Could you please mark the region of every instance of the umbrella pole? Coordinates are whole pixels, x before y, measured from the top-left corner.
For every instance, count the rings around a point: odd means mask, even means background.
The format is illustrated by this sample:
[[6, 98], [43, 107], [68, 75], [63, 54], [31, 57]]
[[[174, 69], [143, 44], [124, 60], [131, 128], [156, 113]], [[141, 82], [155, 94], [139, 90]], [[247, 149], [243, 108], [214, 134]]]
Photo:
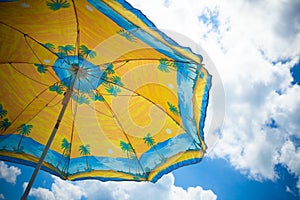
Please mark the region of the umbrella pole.
[[55, 136], [57, 131], [58, 131], [59, 125], [61, 121], [67, 107], [69, 101], [71, 97], [75, 81], [74, 81], [71, 87], [67, 89], [66, 93], [62, 102], [63, 107], [62, 108], [58, 117], [55, 127], [54, 127], [46, 145], [34, 171], [23, 195], [21, 198], [21, 200], [26, 200], [29, 193], [36, 177], [38, 172], [40, 169], [48, 151]]

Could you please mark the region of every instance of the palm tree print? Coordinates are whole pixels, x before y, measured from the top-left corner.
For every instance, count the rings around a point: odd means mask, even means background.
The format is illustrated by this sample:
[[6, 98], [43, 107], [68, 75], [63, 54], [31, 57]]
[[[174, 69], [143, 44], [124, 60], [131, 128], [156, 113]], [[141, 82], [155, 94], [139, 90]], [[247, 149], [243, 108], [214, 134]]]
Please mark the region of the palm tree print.
[[50, 92], [51, 91], [54, 91], [58, 93], [59, 94], [63, 94], [64, 90], [63, 85], [57, 83], [49, 87]]
[[160, 64], [159, 63], [158, 69], [163, 72], [170, 72], [169, 67], [170, 65], [168, 61], [164, 58], [163, 58], [159, 60]]
[[59, 55], [62, 56], [68, 56], [70, 54], [75, 52], [75, 47], [71, 45], [67, 45], [65, 46], [58, 46]]
[[61, 149], [63, 149], [63, 152], [61, 157], [56, 167], [58, 167], [60, 164], [62, 159], [68, 156], [69, 156], [70, 150], [70, 144], [66, 138], [63, 138], [62, 142], [61, 143]]
[[89, 104], [90, 104], [90, 100], [83, 94], [77, 95], [74, 94], [72, 97], [73, 100], [77, 101], [79, 105], [84, 104], [82, 103]]
[[179, 115], [179, 111], [178, 108], [169, 102], [167, 102], [167, 103], [169, 107], [169, 109], [173, 114], [178, 115]]
[[44, 65], [40, 64], [33, 64], [37, 67], [37, 71], [42, 74], [42, 73], [46, 73], [47, 69], [48, 68]]
[[1, 131], [5, 131], [11, 124], [11, 122], [9, 122], [9, 121], [6, 117], [4, 120], [0, 121], [0, 129]]
[[124, 85], [121, 81], [121, 78], [118, 76], [113, 76], [112, 78], [111, 76], [111, 81], [116, 84], [121, 86], [125, 86]]
[[125, 152], [127, 156], [128, 160], [129, 174], [130, 172], [130, 164], [131, 154], [134, 152], [132, 147], [131, 144], [127, 143], [123, 141], [120, 141], [120, 146], [123, 152]]
[[80, 155], [81, 155], [85, 156], [86, 160], [86, 169], [89, 169], [88, 162], [88, 155], [92, 154], [90, 152], [90, 145], [88, 144], [84, 145], [81, 145], [79, 149]]
[[56, 48], [55, 47], [52, 43], [45, 43], [47, 44], [43, 44], [43, 46], [52, 51]]
[[94, 58], [96, 56], [96, 52], [92, 50], [89, 50], [88, 47], [87, 47], [84, 45], [80, 45], [80, 51], [79, 53], [82, 58], [86, 57], [87, 59], [87, 57]]
[[94, 101], [98, 101], [103, 102], [104, 100], [103, 96], [102, 96], [97, 93], [94, 95], [92, 93], [91, 97]]
[[111, 63], [110, 63], [106, 65], [106, 69], [105, 70], [107, 74], [114, 74], [115, 73], [114, 69], [114, 65]]
[[65, 1], [61, 0], [49, 0], [51, 1], [47, 1], [46, 4], [51, 10], [56, 11], [60, 9], [61, 8], [68, 8], [70, 7], [70, 3], [68, 1], [64, 0]]
[[17, 149], [18, 150], [20, 149], [20, 145], [24, 136], [28, 136], [30, 134], [31, 130], [33, 127], [34, 126], [27, 124], [29, 125], [23, 124], [17, 129], [17, 131], [21, 136], [21, 137], [18, 144]]
[[1, 120], [5, 115], [6, 117], [7, 111], [8, 110], [3, 109], [3, 107], [1, 103], [0, 105], [0, 116]]
[[152, 146], [161, 159], [162, 160], [164, 160], [164, 158], [158, 151], [155, 146], [155, 141], [154, 139], [150, 134], [149, 132], [143, 139], [145, 144], [148, 146], [152, 148]]
[[125, 37], [128, 41], [135, 42], [136, 42], [137, 39], [135, 38], [133, 34], [129, 32], [124, 30], [124, 29], [120, 30], [116, 33], [119, 34], [121, 36]]
[[120, 88], [116, 86], [108, 85], [106, 89], [107, 92], [113, 96], [117, 96], [118, 94], [119, 92], [120, 94], [121, 90]]

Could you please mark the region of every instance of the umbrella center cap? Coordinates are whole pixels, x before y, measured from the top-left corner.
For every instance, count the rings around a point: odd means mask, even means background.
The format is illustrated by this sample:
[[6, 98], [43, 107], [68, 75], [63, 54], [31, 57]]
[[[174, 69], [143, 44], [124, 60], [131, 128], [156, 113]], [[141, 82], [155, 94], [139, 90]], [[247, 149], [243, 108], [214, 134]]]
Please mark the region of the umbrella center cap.
[[64, 56], [66, 57], [61, 57], [57, 59], [53, 67], [53, 68], [55, 72], [59, 78], [62, 84], [66, 85], [67, 87], [71, 87], [72, 83], [75, 82], [74, 84], [74, 88], [79, 91], [88, 93], [98, 88], [98, 87], [103, 81], [104, 71], [100, 70], [99, 66], [97, 66], [82, 58], [77, 56]]
[[77, 65], [73, 65], [71, 66], [71, 70], [73, 70], [76, 75], [77, 78], [79, 79], [86, 78], [88, 77], [88, 73], [87, 69], [86, 69], [82, 67], [82, 68]]

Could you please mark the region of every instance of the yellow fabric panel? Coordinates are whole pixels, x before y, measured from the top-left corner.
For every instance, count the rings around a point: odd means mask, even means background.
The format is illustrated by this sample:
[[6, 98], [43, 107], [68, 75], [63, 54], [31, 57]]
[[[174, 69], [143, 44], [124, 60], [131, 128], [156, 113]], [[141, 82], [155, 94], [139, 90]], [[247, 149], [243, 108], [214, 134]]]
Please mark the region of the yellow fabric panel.
[[28, 0], [22, 4], [21, 1], [5, 3], [1, 3], [0, 12], [0, 20], [5, 23], [9, 25], [13, 25], [17, 29], [21, 31], [25, 34], [27, 34], [34, 38], [39, 42], [43, 44], [48, 43], [53, 43], [62, 45], [67, 44], [75, 44], [76, 38], [76, 19], [73, 9], [66, 9], [58, 10], [54, 12], [48, 8], [45, 1]]

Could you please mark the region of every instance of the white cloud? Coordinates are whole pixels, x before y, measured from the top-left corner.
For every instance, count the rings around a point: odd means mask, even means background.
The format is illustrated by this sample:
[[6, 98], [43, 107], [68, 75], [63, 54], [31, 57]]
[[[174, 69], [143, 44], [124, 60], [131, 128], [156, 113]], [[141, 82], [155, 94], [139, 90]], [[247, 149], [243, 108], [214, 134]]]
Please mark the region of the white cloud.
[[[299, 177], [300, 175], [300, 162], [299, 164], [300, 156], [300, 150], [295, 148], [294, 144], [290, 141], [286, 141], [283, 146], [281, 150], [280, 162], [286, 165], [289, 170], [294, 174]], [[300, 192], [300, 180], [298, 180], [297, 186]], [[300, 193], [299, 194], [300, 196]]]
[[1, 192], [0, 195], [0, 199], [5, 199], [5, 197]]
[[[299, 12], [300, 2], [296, 0], [266, 1], [252, 1], [248, 0], [238, 1], [223, 1], [219, 0], [205, 1], [192, 0], [188, 2], [177, 0], [169, 0], [165, 7], [162, 0], [149, 1], [143, 0], [128, 0], [137, 7], [160, 28], [179, 32], [192, 39], [203, 48], [214, 62], [220, 74], [225, 90], [225, 114], [224, 125], [221, 130], [221, 138], [215, 146], [213, 153], [209, 155], [228, 159], [233, 166], [250, 177], [261, 181], [265, 179], [276, 180], [278, 176], [274, 168], [278, 164], [283, 164], [294, 174], [299, 178], [300, 174], [300, 168], [297, 162], [299, 151], [299, 144], [294, 143], [292, 137], [300, 138], [300, 86], [291, 84], [292, 78], [289, 70], [300, 60], [300, 16]], [[273, 120], [275, 128], [269, 125]], [[298, 180], [298, 187], [300, 192], [300, 179]], [[285, 153], [289, 149], [290, 155]], [[209, 14], [208, 9], [214, 14]], [[218, 30], [214, 28], [217, 24]]]
[[[64, 181], [59, 178], [55, 176], [52, 176], [54, 182], [51, 187], [51, 190], [44, 188], [40, 187], [36, 188], [32, 188], [29, 194], [29, 196], [33, 196], [37, 199], [44, 200], [59, 200], [66, 199], [75, 200], [79, 200], [84, 196], [85, 196], [84, 188], [82, 188], [74, 184], [69, 181]], [[23, 188], [25, 189], [27, 185], [27, 183], [23, 183]]]
[[218, 197], [210, 190], [204, 190], [200, 187], [190, 187], [186, 190], [180, 187], [174, 186], [174, 177], [171, 173], [163, 177], [155, 184], [147, 182], [102, 182], [94, 180], [76, 181], [74, 182], [64, 181], [52, 175], [54, 182], [50, 190], [43, 188], [33, 188], [29, 195], [41, 200], [46, 199], [54, 200], [67, 199], [73, 200], [85, 198], [90, 200], [97, 199], [116, 200], [120, 199], [129, 200], [139, 200], [156, 199], [177, 200], [187, 199], [200, 200], [214, 200]]
[[16, 180], [17, 176], [21, 174], [21, 170], [19, 168], [12, 166], [8, 167], [8, 166], [5, 162], [1, 161], [0, 162], [0, 178], [3, 178], [6, 182], [14, 184], [16, 183]]

